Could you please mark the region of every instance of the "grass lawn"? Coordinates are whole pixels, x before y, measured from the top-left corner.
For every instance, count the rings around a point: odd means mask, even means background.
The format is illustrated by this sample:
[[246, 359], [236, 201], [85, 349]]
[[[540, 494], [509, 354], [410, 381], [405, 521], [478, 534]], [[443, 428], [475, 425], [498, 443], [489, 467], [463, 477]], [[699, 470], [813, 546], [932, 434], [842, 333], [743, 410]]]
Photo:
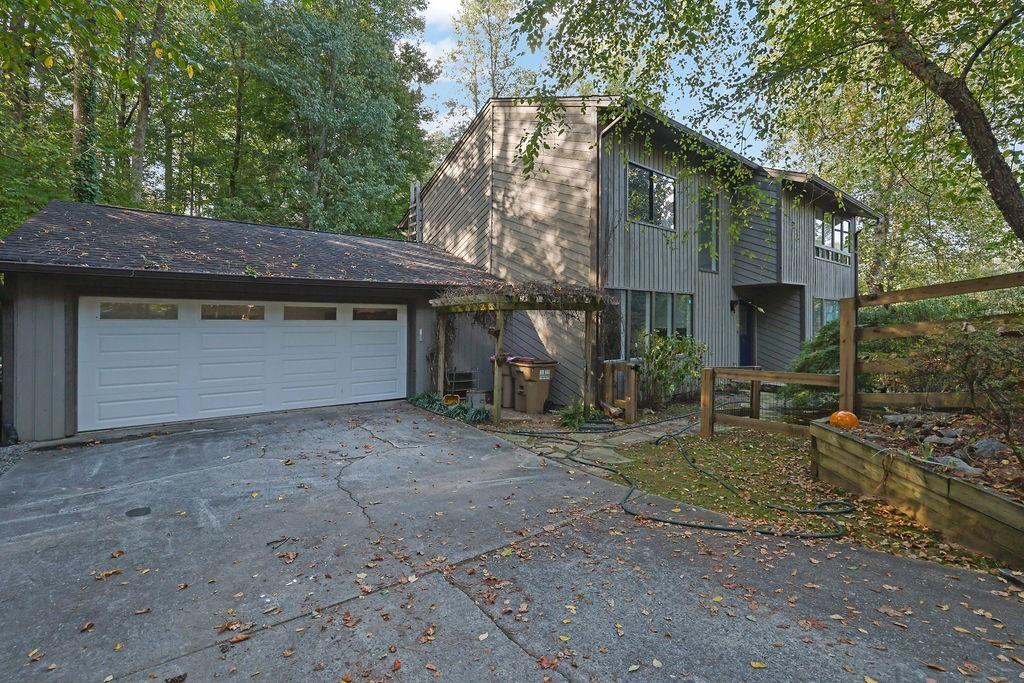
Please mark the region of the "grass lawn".
[[713, 478], [702, 474], [688, 464], [672, 441], [659, 444], [648, 443], [615, 449], [634, 461], [619, 468], [634, 480], [640, 489], [689, 504], [721, 512], [752, 523], [785, 530], [828, 531], [832, 526], [816, 516], [775, 511], [756, 500], [798, 508], [814, 508], [816, 500], [833, 499], [854, 502], [857, 511], [839, 518], [849, 530], [845, 540], [879, 550], [961, 566], [988, 569], [996, 566], [991, 560], [945, 542], [938, 533], [927, 530], [883, 501], [856, 496], [811, 478], [808, 440], [745, 430], [732, 430], [708, 440], [693, 435], [680, 438], [690, 457], [700, 468], [713, 473], [742, 493], [738, 498]]

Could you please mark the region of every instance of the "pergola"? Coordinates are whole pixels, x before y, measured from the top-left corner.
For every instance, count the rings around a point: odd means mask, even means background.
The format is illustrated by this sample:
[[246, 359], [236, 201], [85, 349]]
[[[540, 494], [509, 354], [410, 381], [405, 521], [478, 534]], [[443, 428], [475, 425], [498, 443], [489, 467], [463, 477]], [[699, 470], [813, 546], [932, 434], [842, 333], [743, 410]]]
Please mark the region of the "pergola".
[[585, 323], [584, 340], [585, 376], [584, 399], [587, 404], [593, 405], [594, 376], [592, 347], [596, 339], [596, 312], [603, 308], [604, 302], [600, 294], [577, 288], [552, 294], [538, 293], [536, 289], [530, 288], [521, 293], [516, 291], [516, 286], [505, 286], [505, 291], [497, 293], [446, 293], [443, 297], [429, 301], [437, 312], [438, 335], [437, 358], [437, 391], [443, 395], [445, 387], [445, 365], [447, 316], [462, 313], [495, 313], [496, 319], [493, 390], [493, 409], [492, 418], [494, 422], [500, 421], [502, 406], [502, 366], [507, 362], [503, 347], [506, 316], [515, 311], [584, 311]]

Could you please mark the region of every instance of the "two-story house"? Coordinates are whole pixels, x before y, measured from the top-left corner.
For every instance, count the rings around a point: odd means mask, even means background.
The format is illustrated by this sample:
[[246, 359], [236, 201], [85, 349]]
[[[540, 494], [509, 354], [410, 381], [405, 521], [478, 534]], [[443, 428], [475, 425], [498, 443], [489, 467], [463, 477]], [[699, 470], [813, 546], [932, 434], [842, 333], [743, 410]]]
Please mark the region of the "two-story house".
[[[822, 325], [838, 316], [838, 299], [856, 294], [856, 232], [860, 219], [878, 217], [868, 206], [812, 175], [767, 168], [724, 148], [677, 123], [650, 118], [642, 132], [614, 128], [620, 124], [603, 113], [608, 101], [564, 97], [565, 122], [547, 140], [530, 175], [523, 175], [519, 143], [536, 125], [536, 106], [512, 99], [491, 99], [420, 192], [417, 209], [421, 238], [506, 281], [545, 280], [585, 285], [605, 291], [608, 303], [592, 353], [596, 359], [626, 358], [642, 330], [693, 335], [708, 345], [708, 366], [758, 365], [770, 369], [784, 369], [806, 340]], [[542, 312], [517, 312], [506, 326], [508, 353], [552, 357], [561, 363], [550, 396], [555, 403], [566, 403], [581, 394], [584, 377], [583, 327]], [[758, 211], [746, 213], [742, 225], [733, 223], [734, 193], [723, 190], [677, 147], [681, 136], [744, 167], [757, 188]], [[489, 386], [489, 346], [479, 329], [463, 323], [458, 331], [454, 363], [461, 369], [474, 371], [484, 389]]]

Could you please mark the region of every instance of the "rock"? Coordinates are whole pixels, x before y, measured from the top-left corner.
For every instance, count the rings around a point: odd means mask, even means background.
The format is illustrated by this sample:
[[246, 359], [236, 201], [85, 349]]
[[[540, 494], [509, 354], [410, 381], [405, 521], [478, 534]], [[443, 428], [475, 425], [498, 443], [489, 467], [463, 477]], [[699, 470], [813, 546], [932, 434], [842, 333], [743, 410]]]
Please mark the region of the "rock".
[[980, 474], [983, 470], [969, 465], [964, 461], [956, 457], [949, 455], [931, 459], [931, 461], [944, 466], [953, 468], [963, 473], [973, 475]]
[[919, 416], [911, 414], [888, 414], [883, 416], [883, 420], [889, 425], [894, 426], [915, 427], [921, 424], [921, 421]]
[[927, 444], [947, 446], [954, 445], [958, 441], [954, 438], [950, 438], [943, 436], [936, 436], [932, 435], [925, 438], [923, 442]]
[[970, 447], [975, 457], [984, 459], [993, 458], [997, 458], [1000, 452], [1008, 449], [1009, 447], [995, 438], [987, 437], [974, 442]]
[[937, 430], [942, 437], [954, 439], [963, 436], [963, 430], [958, 428], [941, 428]]

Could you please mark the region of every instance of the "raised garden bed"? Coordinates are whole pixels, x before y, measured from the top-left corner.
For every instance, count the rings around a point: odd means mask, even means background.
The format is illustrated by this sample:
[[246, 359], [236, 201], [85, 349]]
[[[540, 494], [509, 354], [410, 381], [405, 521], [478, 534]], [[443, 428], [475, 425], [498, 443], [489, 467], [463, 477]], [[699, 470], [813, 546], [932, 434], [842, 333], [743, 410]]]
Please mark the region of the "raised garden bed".
[[812, 450], [812, 472], [814, 476], [852, 492], [884, 499], [922, 524], [942, 533], [947, 539], [984, 553], [1012, 567], [1024, 568], [1024, 504], [991, 489], [950, 474], [896, 449], [874, 443], [848, 431], [837, 429], [820, 419], [811, 424]]

